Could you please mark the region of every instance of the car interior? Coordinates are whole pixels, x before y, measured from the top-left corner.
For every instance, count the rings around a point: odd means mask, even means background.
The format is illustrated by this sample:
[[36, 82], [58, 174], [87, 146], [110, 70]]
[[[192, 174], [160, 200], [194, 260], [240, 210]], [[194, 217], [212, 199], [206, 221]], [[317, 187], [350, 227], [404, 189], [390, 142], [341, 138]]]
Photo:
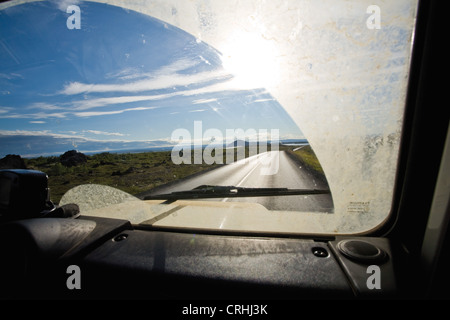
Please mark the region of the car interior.
[[448, 299], [450, 239], [448, 229], [450, 214], [450, 148], [449, 109], [445, 103], [445, 90], [440, 90], [446, 75], [441, 65], [440, 53], [445, 52], [443, 33], [445, 29], [440, 13], [444, 12], [441, 1], [419, 1], [408, 85], [398, 164], [391, 213], [380, 228], [356, 234], [319, 235], [223, 230], [193, 229], [151, 224], [135, 224], [126, 219], [85, 215], [69, 205], [47, 208], [47, 176], [39, 172], [13, 169], [2, 170], [0, 178], [0, 203], [2, 212], [0, 228], [0, 290], [2, 299], [144, 299], [167, 300], [215, 299], [264, 301], [271, 300], [332, 299], [342, 300], [415, 299]]

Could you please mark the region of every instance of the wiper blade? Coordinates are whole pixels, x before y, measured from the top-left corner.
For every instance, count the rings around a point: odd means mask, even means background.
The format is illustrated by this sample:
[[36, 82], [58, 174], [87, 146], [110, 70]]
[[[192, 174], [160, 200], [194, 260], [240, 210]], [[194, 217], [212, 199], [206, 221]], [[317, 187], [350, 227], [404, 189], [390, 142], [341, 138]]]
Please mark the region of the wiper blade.
[[299, 189], [277, 188], [253, 188], [229, 186], [202, 185], [191, 190], [182, 191], [178, 191], [166, 194], [162, 194], [146, 196], [143, 200], [174, 200], [191, 199], [214, 198], [223, 198], [246, 197], [284, 196], [291, 195], [306, 195], [329, 194], [331, 193], [329, 189]]

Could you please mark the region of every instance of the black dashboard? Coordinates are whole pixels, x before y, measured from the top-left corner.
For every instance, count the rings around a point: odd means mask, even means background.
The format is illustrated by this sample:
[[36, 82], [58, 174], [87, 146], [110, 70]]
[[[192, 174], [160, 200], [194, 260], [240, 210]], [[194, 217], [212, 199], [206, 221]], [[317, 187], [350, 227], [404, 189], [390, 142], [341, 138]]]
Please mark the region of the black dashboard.
[[0, 233], [2, 258], [2, 278], [2, 294], [6, 294], [7, 298], [70, 299], [283, 299], [347, 299], [396, 297], [400, 292], [396, 283], [395, 262], [393, 258], [394, 246], [385, 238], [340, 238], [312, 240], [281, 237], [263, 237], [247, 235], [223, 235], [162, 230], [154, 230], [132, 225], [126, 220], [81, 216], [75, 219], [67, 218], [39, 218], [20, 220], [4, 224]]

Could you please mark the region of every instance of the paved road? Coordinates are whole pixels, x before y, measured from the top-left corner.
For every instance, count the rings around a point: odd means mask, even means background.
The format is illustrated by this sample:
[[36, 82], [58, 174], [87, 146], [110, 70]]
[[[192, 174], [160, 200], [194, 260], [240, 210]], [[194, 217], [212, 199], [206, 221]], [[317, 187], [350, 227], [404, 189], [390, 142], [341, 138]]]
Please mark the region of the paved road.
[[[188, 190], [192, 189], [201, 185], [215, 185], [245, 187], [278, 187], [298, 189], [325, 189], [329, 186], [314, 178], [306, 169], [302, 168], [283, 151], [271, 151], [257, 155], [232, 163], [178, 183], [174, 183], [167, 187], [163, 187], [150, 194], [160, 194]], [[261, 204], [270, 210], [304, 211], [313, 212], [332, 212], [333, 206], [331, 195], [327, 194], [321, 195], [264, 197], [235, 198], [217, 199], [207, 199], [214, 201], [229, 201], [256, 202]]]

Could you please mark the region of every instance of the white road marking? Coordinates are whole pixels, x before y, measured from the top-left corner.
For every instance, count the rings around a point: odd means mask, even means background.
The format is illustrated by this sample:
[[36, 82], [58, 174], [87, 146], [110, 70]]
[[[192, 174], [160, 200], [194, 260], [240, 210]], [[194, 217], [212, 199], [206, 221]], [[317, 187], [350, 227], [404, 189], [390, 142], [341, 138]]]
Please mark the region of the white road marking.
[[[253, 169], [245, 176], [244, 177], [236, 186], [237, 187], [241, 186], [244, 181], [259, 167], [260, 162], [258, 160], [257, 162]], [[263, 155], [266, 156], [267, 156], [265, 152], [264, 154], [261, 154], [257, 155], [257, 159], [258, 158]], [[225, 202], [230, 198], [225, 198], [221, 200], [221, 202]], [[256, 161], [255, 159], [254, 161]]]

